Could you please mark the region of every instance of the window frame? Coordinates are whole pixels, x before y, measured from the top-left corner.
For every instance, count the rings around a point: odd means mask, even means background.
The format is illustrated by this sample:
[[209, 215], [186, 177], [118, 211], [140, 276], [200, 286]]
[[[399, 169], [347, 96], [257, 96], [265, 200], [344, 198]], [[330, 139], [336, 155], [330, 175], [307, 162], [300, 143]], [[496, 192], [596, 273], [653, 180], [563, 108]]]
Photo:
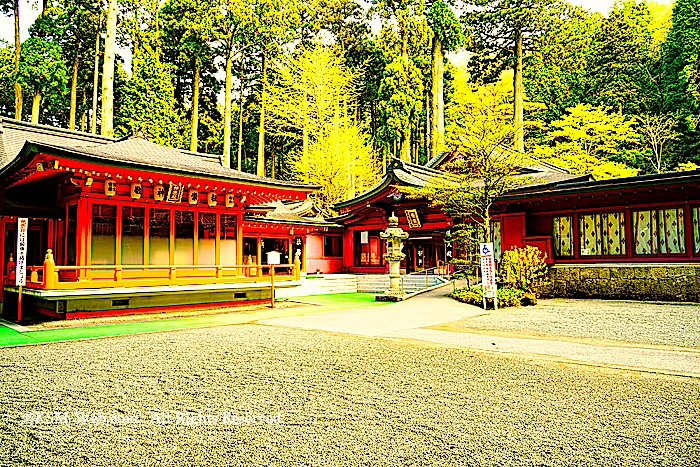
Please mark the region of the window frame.
[[[629, 212], [630, 218], [630, 231], [634, 241], [633, 249], [631, 251], [633, 257], [641, 259], [666, 258], [685, 258], [689, 257], [688, 245], [688, 232], [687, 223], [688, 211], [684, 205], [681, 205], [677, 204], [645, 207], [638, 207], [630, 208]], [[683, 223], [683, 238], [680, 243], [685, 251], [677, 253], [661, 253], [657, 234], [656, 247], [657, 252], [647, 254], [641, 253], [637, 253], [636, 248], [636, 236], [634, 218], [635, 220], [635, 213], [641, 211], [656, 212], [656, 230], [658, 235], [658, 211], [675, 210], [681, 213], [679, 217]], [[691, 238], [691, 247], [694, 253], [694, 246]], [[690, 257], [697, 256], [693, 253]]]

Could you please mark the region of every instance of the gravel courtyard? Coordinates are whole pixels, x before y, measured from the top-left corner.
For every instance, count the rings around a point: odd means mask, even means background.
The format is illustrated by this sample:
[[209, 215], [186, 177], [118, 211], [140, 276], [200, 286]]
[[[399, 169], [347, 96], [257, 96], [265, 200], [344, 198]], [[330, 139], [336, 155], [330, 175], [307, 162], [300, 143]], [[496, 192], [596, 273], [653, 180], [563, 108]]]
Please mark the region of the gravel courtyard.
[[538, 305], [533, 307], [506, 308], [483, 315], [433, 327], [435, 329], [454, 331], [516, 334], [520, 336], [563, 337], [594, 343], [609, 341], [631, 344], [654, 345], [700, 349], [700, 304], [680, 303], [668, 303], [580, 299], [551, 299], [539, 301]]
[[[242, 325], [0, 349], [0, 465], [108, 465], [429, 465], [646, 466], [650, 465], [697, 466], [700, 461], [700, 380], [530, 361], [515, 357], [488, 356], [451, 348], [256, 325]], [[254, 420], [247, 424], [221, 423], [222, 417], [207, 424], [198, 414], [223, 417], [227, 414], [273, 416], [270, 420]], [[100, 414], [120, 423], [103, 423]]]

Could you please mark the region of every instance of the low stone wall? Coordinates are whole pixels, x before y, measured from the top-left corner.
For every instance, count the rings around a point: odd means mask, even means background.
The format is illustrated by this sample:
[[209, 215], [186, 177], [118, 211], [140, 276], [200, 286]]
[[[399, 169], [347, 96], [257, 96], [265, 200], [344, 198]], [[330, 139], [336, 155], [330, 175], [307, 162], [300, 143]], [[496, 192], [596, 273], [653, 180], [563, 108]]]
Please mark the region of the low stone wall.
[[700, 302], [700, 265], [676, 264], [593, 264], [589, 265], [557, 265], [550, 268], [550, 278], [551, 284], [541, 291], [544, 297], [597, 298], [650, 300], [671, 301]]

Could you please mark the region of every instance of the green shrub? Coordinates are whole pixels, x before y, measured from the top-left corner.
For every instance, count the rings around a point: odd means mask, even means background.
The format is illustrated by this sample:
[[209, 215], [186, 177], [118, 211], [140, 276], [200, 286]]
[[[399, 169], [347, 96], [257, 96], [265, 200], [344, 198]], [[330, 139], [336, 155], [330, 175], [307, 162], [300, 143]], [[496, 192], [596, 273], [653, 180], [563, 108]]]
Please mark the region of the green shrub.
[[499, 282], [507, 288], [516, 289], [536, 295], [539, 288], [547, 284], [547, 268], [546, 261], [547, 255], [536, 248], [529, 245], [523, 248], [514, 247], [504, 252], [499, 265]]
[[[481, 286], [475, 286], [470, 288], [465, 287], [456, 289], [452, 294], [452, 298], [464, 303], [466, 303], [481, 307], [483, 306], [483, 292]], [[521, 306], [525, 295], [523, 291], [509, 288], [498, 288], [497, 292], [499, 308], [514, 307]], [[493, 298], [487, 298], [487, 308], [493, 308]]]

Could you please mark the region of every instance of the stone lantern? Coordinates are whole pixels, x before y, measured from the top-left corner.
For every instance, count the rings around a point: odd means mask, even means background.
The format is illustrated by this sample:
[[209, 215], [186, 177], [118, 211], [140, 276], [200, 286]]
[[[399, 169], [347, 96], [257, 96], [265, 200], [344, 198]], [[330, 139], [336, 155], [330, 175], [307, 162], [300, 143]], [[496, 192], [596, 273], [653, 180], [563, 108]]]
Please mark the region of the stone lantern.
[[389, 263], [390, 269], [390, 289], [382, 295], [377, 295], [374, 300], [383, 301], [398, 301], [402, 300], [405, 294], [401, 288], [400, 279], [400, 262], [405, 259], [406, 255], [402, 252], [404, 240], [408, 238], [409, 234], [403, 231], [398, 225], [398, 219], [393, 213], [389, 220], [389, 225], [385, 232], [380, 232], [380, 237], [386, 240], [386, 252], [383, 257]]

